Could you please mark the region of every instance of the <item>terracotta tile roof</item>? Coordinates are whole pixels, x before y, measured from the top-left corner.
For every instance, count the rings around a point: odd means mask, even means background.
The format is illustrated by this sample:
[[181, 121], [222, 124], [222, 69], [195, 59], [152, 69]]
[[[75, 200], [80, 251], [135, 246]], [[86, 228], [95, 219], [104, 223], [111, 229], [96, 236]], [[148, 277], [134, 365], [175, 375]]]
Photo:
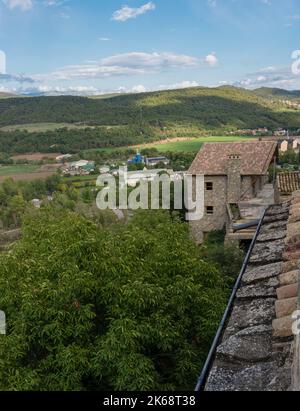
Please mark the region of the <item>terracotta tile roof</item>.
[[228, 160], [228, 156], [233, 155], [239, 155], [241, 159], [241, 175], [262, 175], [266, 174], [277, 148], [277, 142], [261, 141], [255, 141], [253, 142], [223, 143], [205, 143], [192, 164], [188, 172], [189, 174], [198, 175], [227, 175]]

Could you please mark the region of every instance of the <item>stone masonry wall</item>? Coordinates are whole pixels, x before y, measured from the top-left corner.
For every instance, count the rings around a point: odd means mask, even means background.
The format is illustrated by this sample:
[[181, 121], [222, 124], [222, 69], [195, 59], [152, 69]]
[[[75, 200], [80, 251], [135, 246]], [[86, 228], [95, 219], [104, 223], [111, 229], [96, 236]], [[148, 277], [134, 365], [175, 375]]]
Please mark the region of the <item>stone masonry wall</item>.
[[227, 215], [227, 210], [226, 206], [227, 202], [227, 176], [205, 176], [205, 183], [209, 182], [213, 182], [213, 191], [205, 191], [205, 207], [210, 206], [214, 207], [214, 215], [204, 215], [203, 219], [196, 221], [190, 221], [190, 228], [191, 234], [198, 244], [203, 243], [203, 233], [223, 229], [226, 223]]
[[228, 159], [228, 169], [227, 171], [228, 181], [227, 202], [232, 204], [237, 203], [240, 201], [241, 195], [242, 194], [241, 189], [241, 160], [239, 156], [235, 155], [231, 155]]
[[221, 342], [217, 349], [216, 357], [207, 382], [206, 391], [286, 391], [292, 389], [293, 337], [289, 333], [273, 332], [272, 323], [276, 318], [276, 313], [285, 313], [286, 306], [279, 306], [277, 302], [278, 295], [284, 295], [284, 287], [289, 278], [285, 274], [293, 269], [294, 265], [282, 261], [285, 252], [290, 203], [285, 203], [279, 206], [272, 206], [267, 211], [247, 268], [242, 280], [231, 315]]

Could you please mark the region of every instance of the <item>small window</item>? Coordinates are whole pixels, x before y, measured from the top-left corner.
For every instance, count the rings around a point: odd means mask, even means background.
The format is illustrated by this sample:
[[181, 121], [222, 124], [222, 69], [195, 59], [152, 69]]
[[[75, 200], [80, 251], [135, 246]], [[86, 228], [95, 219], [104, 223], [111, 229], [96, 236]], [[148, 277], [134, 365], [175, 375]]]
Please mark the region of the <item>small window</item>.
[[213, 183], [211, 182], [207, 182], [206, 185], [206, 190], [209, 191], [213, 191]]
[[210, 206], [206, 207], [206, 214], [209, 215], [213, 215], [214, 213], [214, 207]]

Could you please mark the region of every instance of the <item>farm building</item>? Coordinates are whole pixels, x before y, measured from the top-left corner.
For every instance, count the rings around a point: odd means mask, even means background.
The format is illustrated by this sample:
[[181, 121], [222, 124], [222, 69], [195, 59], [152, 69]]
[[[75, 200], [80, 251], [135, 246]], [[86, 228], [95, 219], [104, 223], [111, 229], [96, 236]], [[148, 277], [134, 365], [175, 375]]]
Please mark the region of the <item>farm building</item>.
[[65, 174], [76, 175], [88, 175], [93, 172], [95, 171], [95, 162], [91, 161], [84, 160], [80, 160], [80, 161], [69, 163], [63, 171]]

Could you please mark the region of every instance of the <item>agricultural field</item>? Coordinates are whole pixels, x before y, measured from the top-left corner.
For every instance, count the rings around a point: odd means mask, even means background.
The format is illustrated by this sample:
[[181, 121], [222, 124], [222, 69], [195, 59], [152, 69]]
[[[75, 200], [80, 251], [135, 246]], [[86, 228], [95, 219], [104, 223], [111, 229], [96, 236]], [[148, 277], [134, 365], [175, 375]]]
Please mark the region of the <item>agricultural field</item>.
[[248, 137], [236, 137], [221, 136], [217, 137], [204, 137], [192, 139], [182, 140], [182, 141], [175, 139], [176, 141], [161, 142], [138, 146], [140, 149], [148, 147], [155, 148], [161, 152], [195, 152], [199, 151], [201, 147], [204, 143], [225, 142], [247, 141], [254, 138]]
[[23, 165], [15, 164], [17, 165], [1, 166], [0, 169], [0, 185], [6, 178], [11, 178], [15, 181], [30, 181], [40, 179], [45, 179], [49, 177], [55, 173], [57, 169], [57, 165], [46, 165], [42, 166], [34, 165]]
[[1, 127], [0, 130], [3, 131], [8, 132], [12, 132], [18, 130], [25, 130], [30, 133], [37, 132], [42, 132], [53, 131], [64, 128], [71, 129], [79, 129], [89, 127], [87, 126], [82, 126], [74, 124], [64, 123], [31, 123], [33, 124], [8, 125], [10, 126]]
[[16, 161], [20, 160], [33, 161], [40, 161], [46, 158], [55, 160], [56, 158], [57, 157], [61, 155], [61, 153], [23, 153], [25, 154], [20, 154], [12, 156], [12, 160]]
[[16, 174], [24, 174], [36, 172], [39, 168], [39, 166], [33, 165], [10, 165], [8, 166], [4, 166], [0, 167], [0, 176], [10, 176]]
[[129, 149], [137, 149], [141, 150], [147, 148], [156, 148], [160, 153], [169, 152], [183, 152], [190, 153], [199, 151], [201, 147], [204, 143], [225, 142], [233, 142], [254, 140], [255, 138], [251, 137], [233, 136], [218, 136], [214, 137], [206, 137], [183, 139], [176, 138], [165, 141], [159, 141], [151, 143], [139, 145], [113, 148], [110, 147], [96, 150], [94, 149], [83, 151], [87, 157], [90, 152], [103, 152], [107, 153], [112, 154], [116, 151], [125, 151]]

